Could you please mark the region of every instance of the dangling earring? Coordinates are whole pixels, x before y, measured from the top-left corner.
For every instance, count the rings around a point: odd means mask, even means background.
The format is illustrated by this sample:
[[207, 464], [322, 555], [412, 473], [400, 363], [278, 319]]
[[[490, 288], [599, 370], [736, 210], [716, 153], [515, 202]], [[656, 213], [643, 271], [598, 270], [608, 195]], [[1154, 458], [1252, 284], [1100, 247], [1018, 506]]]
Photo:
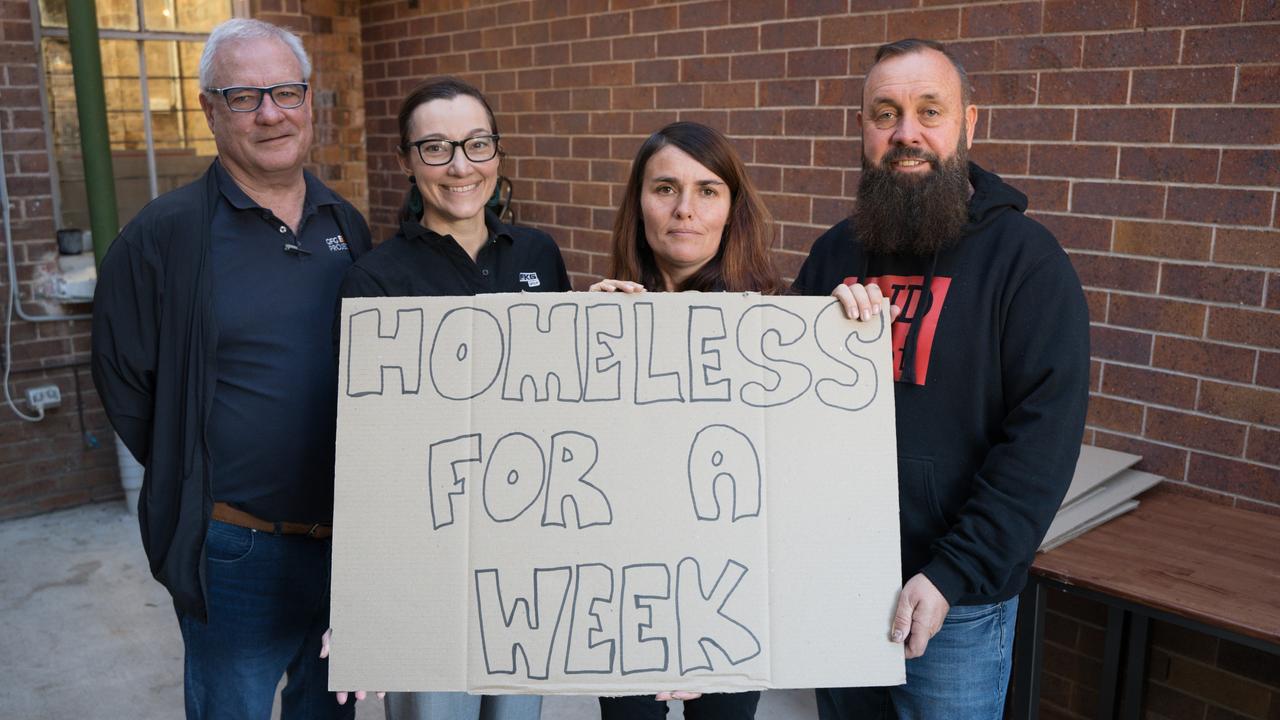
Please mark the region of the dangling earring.
[[423, 214], [424, 210], [423, 198], [413, 176], [409, 176], [408, 180], [411, 185], [409, 192], [408, 203], [410, 212], [414, 217], [421, 218]]

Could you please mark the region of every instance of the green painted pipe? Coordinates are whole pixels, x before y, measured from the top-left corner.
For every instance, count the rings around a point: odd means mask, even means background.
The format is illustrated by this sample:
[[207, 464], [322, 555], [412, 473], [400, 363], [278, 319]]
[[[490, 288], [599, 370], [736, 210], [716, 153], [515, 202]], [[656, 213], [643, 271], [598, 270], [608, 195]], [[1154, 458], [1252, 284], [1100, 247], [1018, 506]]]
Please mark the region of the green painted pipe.
[[67, 16], [87, 199], [96, 261], [100, 263], [119, 230], [118, 218], [106, 107], [95, 0], [67, 0]]

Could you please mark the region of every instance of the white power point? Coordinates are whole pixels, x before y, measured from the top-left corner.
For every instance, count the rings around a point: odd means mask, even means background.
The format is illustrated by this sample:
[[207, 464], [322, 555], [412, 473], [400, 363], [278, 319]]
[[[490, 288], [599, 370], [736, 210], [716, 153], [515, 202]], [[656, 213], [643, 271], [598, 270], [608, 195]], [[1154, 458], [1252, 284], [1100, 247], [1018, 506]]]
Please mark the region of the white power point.
[[58, 407], [61, 403], [61, 396], [60, 389], [57, 385], [51, 384], [28, 388], [26, 391], [27, 402], [29, 407], [40, 409]]

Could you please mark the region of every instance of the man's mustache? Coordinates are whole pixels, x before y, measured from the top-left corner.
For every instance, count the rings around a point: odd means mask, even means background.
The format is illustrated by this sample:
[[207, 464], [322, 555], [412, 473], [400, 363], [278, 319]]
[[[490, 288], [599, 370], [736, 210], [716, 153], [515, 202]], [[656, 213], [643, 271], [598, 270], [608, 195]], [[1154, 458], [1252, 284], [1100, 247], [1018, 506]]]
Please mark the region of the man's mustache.
[[881, 165], [886, 166], [894, 162], [907, 159], [922, 160], [928, 162], [934, 170], [940, 169], [941, 162], [938, 156], [920, 149], [906, 146], [897, 146], [889, 151], [882, 157]]

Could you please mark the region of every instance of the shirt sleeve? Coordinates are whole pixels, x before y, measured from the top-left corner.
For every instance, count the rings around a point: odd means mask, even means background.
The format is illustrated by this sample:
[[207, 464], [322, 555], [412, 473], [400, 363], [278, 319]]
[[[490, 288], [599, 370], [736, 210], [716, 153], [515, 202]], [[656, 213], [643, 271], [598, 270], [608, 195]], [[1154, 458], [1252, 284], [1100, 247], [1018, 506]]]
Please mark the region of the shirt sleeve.
[[111, 424], [126, 446], [139, 462], [146, 464], [150, 453], [160, 318], [160, 302], [163, 295], [163, 276], [158, 255], [145, 249], [151, 246], [139, 236], [148, 229], [128, 226], [112, 244], [99, 269], [93, 307], [91, 355], [91, 370], [95, 385]]
[[1019, 284], [1006, 308], [1001, 341], [1002, 387], [1008, 408], [994, 444], [972, 481], [972, 491], [948, 533], [933, 543], [930, 562], [921, 570], [951, 604], [965, 595], [993, 595], [1006, 587], [1013, 576], [1027, 569], [1069, 486], [1078, 457], [1088, 398], [1089, 354], [1088, 313], [1080, 283], [1066, 255], [1060, 249], [1035, 265]]

